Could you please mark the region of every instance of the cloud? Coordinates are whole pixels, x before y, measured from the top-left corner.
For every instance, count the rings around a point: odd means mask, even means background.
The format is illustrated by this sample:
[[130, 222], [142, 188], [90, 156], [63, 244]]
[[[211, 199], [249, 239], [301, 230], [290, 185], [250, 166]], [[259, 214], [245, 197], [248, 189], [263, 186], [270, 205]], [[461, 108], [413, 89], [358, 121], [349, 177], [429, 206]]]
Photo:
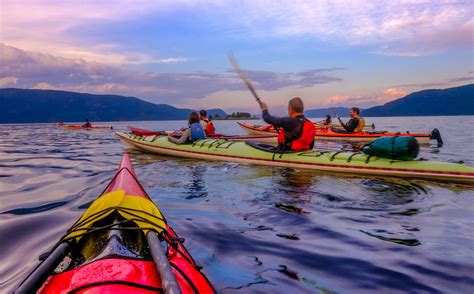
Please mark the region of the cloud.
[[165, 13], [174, 7], [186, 6], [185, 0], [174, 3], [170, 1], [149, 1], [139, 0], [135, 1], [123, 0], [116, 0], [112, 2], [85, 0], [80, 2], [56, 0], [39, 1], [35, 0], [1, 0], [1, 18], [2, 34], [0, 34], [0, 42], [34, 51], [49, 52], [57, 56], [69, 58], [81, 58], [88, 61], [99, 61], [103, 63], [116, 65], [165, 63], [174, 62], [184, 62], [190, 59], [183, 57], [158, 57], [140, 52], [125, 50], [121, 44], [102, 43], [95, 41], [87, 41], [82, 37], [75, 33], [75, 30], [81, 31], [85, 28], [99, 26], [103, 24], [128, 21], [157, 13]]
[[336, 95], [330, 97], [325, 105], [329, 106], [338, 105], [346, 105], [350, 100], [350, 96], [346, 95]]
[[366, 107], [383, 104], [405, 96], [410, 93], [407, 90], [398, 88], [390, 88], [380, 92], [367, 95], [335, 95], [326, 100], [323, 106], [349, 106]]
[[446, 86], [450, 84], [446, 82], [432, 82], [430, 83], [415, 83], [399, 84], [394, 86], [394, 87], [413, 88], [428, 88]]
[[266, 1], [243, 1], [239, 10], [235, 8], [234, 12], [247, 11], [238, 17], [231, 12], [226, 18], [235, 26], [241, 28], [239, 37], [271, 38], [275, 36], [286, 38], [300, 37], [317, 39], [338, 44], [341, 41], [347, 44], [355, 46], [373, 46], [378, 48], [372, 52], [376, 54], [399, 56], [413, 56], [430, 55], [447, 48], [458, 47], [473, 48], [472, 34], [474, 26], [472, 12], [472, 3], [468, 1], [408, 1], [345, 1], [312, 1], [297, 0], [291, 1], [272, 2], [271, 6]]
[[212, 28], [212, 33], [228, 36], [238, 39], [311, 39], [342, 46], [370, 46], [368, 51], [379, 55], [402, 56], [417, 56], [435, 54], [448, 48], [472, 48], [474, 24], [472, 12], [472, 1], [415, 0], [369, 1], [309, 1], [305, 0], [283, 1], [259, 1], [245, 0], [236, 2], [230, 1], [178, 1], [172, 0], [154, 1], [136, 0], [94, 1], [90, 0], [78, 1], [47, 0], [43, 1], [29, 0], [2, 0], [2, 33], [0, 41], [14, 46], [36, 51], [49, 52], [59, 56], [99, 61], [112, 64], [140, 64], [156, 62], [160, 60], [185, 58], [186, 57], [144, 55], [143, 53], [126, 50], [123, 44], [99, 44], [85, 40], [84, 36], [77, 34], [85, 28], [94, 28], [104, 24], [120, 24], [150, 17], [157, 18], [175, 13], [179, 17], [188, 13], [199, 16], [199, 21]]
[[43, 83], [38, 83], [31, 87], [33, 89], [50, 90], [58, 90], [57, 88], [52, 85], [51, 85], [47, 83], [41, 82]]
[[[322, 84], [334, 82], [341, 82], [343, 79], [336, 77], [327, 75], [322, 73], [328, 72], [332, 72], [344, 69], [342, 68], [332, 68], [330, 69], [319, 69], [307, 70], [302, 72], [292, 73], [280, 73], [267, 71], [249, 70], [244, 70], [246, 75], [259, 89], [268, 90], [274, 90], [286, 87], [294, 86], [303, 87], [310, 87], [318, 84]], [[228, 72], [233, 74], [234, 70], [229, 70]], [[242, 85], [241, 81], [238, 81], [238, 86]]]
[[390, 88], [382, 92], [385, 94], [392, 97], [396, 97], [398, 98], [404, 96], [408, 93], [408, 91], [403, 89]]
[[[234, 72], [229, 70], [221, 73], [195, 72], [187, 73], [162, 73], [134, 71], [94, 62], [88, 62], [82, 59], [73, 59], [26, 51], [6, 45], [0, 43], [0, 78], [3, 84], [14, 83], [15, 87], [45, 89], [57, 89], [102, 94], [113, 94], [137, 96], [154, 102], [178, 104], [194, 99], [201, 99], [220, 91], [247, 91], [244, 85]], [[336, 68], [332, 69], [314, 69], [302, 72], [292, 73], [281, 73], [253, 70], [246, 72], [259, 90], [279, 90], [289, 87], [303, 88], [321, 84], [341, 81], [341, 79], [327, 74], [341, 69]]]
[[453, 84], [464, 83], [462, 82], [467, 82], [469, 83], [474, 81], [474, 71], [469, 71], [470, 76], [457, 77], [453, 78], [449, 78], [442, 82], [420, 83], [411, 83], [395, 85], [394, 87], [396, 88], [400, 87], [401, 88], [433, 88], [447, 86], [453, 86]]
[[474, 81], [474, 77], [472, 76], [468, 76], [464, 77], [461, 77], [449, 79], [448, 82], [452, 83], [457, 82], [470, 82]]
[[0, 87], [13, 87], [17, 84], [18, 78], [15, 77], [7, 76], [8, 77], [0, 78]]

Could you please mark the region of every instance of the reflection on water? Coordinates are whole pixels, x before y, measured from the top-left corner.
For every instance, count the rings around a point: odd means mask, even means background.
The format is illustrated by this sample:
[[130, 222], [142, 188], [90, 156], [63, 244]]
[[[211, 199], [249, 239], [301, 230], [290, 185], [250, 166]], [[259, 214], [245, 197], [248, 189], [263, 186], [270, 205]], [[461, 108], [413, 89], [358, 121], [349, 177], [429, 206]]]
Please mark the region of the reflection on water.
[[[301, 293], [428, 292], [473, 293], [474, 254], [473, 191], [470, 187], [421, 181], [372, 177], [353, 177], [287, 168], [254, 166], [234, 163], [200, 161], [167, 157], [128, 150], [138, 176], [144, 187], [163, 212], [171, 226], [186, 240], [186, 246], [220, 293]], [[3, 292], [8, 292], [37, 264], [39, 255], [48, 251], [101, 192], [112, 176], [123, 152], [123, 147], [111, 131], [64, 131], [48, 125], [0, 126], [0, 219], [1, 243], [0, 284]], [[425, 132], [436, 126], [440, 128], [445, 144], [441, 149], [434, 145], [421, 147], [421, 157], [444, 161], [463, 161], [473, 165], [474, 135], [461, 125], [474, 123], [473, 117], [459, 117], [459, 126], [450, 118], [404, 118], [372, 118], [379, 129]], [[172, 129], [181, 127], [185, 122], [135, 122], [131, 123], [112, 123], [115, 129], [123, 130], [130, 124], [143, 128]], [[362, 144], [327, 142], [317, 142], [316, 147], [321, 150], [357, 150]], [[221, 132], [240, 133], [233, 121], [219, 121], [215, 123]]]

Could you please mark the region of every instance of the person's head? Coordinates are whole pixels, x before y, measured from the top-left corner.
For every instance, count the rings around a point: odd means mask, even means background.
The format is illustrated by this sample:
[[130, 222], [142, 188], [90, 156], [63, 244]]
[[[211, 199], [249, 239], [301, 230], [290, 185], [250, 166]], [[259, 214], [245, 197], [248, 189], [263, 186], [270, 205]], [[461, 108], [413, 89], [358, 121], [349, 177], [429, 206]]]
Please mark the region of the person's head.
[[85, 122], [89, 122], [89, 119], [85, 119]]
[[331, 120], [331, 116], [330, 115], [326, 115], [326, 119], [329, 120]]
[[188, 125], [191, 125], [195, 123], [199, 123], [200, 121], [200, 120], [199, 116], [197, 112], [191, 112], [189, 116], [188, 123]]
[[294, 116], [302, 115], [304, 111], [304, 107], [302, 99], [298, 97], [295, 97], [290, 100], [288, 104], [288, 115], [291, 117], [296, 117]]
[[206, 110], [202, 109], [204, 110], [200, 110], [199, 113], [201, 117], [202, 118], [203, 118], [207, 117], [207, 113]]
[[360, 114], [360, 109], [356, 107], [352, 107], [350, 110], [350, 113], [349, 113], [352, 118], [357, 118]]

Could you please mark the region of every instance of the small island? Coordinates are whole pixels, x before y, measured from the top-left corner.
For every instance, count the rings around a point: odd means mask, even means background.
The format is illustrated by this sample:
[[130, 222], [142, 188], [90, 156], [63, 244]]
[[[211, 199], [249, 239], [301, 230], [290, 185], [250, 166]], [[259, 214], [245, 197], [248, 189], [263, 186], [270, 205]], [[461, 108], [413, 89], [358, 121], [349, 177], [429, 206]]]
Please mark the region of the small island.
[[221, 116], [218, 114], [209, 117], [210, 119], [215, 120], [258, 120], [259, 118], [249, 113], [245, 112], [232, 112], [234, 113], [225, 116]]

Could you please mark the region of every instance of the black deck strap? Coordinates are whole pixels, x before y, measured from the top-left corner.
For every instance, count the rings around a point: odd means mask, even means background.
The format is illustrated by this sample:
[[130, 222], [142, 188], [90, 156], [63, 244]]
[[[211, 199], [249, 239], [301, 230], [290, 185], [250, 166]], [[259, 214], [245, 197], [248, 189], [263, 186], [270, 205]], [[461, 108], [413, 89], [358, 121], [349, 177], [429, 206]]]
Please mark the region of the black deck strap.
[[349, 156], [347, 160], [348, 163], [351, 162], [352, 158], [357, 155], [361, 154], [361, 152], [355, 152]]
[[[278, 153], [276, 152], [275, 151], [272, 155], [272, 161], [275, 161], [275, 158]], [[280, 156], [280, 158], [281, 158], [281, 157]]]
[[[110, 281], [105, 281], [92, 283], [83, 285], [79, 287], [73, 289], [68, 292], [68, 294], [72, 294], [77, 293], [88, 288], [96, 287], [100, 286], [109, 285], [123, 285], [135, 288], [143, 289], [156, 292], [157, 293], [164, 293], [162, 289], [152, 286], [135, 283], [127, 281], [117, 280], [112, 280]], [[132, 293], [134, 292], [129, 292]]]
[[325, 153], [324, 152], [324, 151], [319, 152], [312, 149], [311, 150], [301, 151], [297, 154], [297, 156], [301, 156], [314, 157], [318, 157]]
[[[178, 250], [181, 254], [186, 257], [186, 258], [191, 264], [195, 265], [196, 263], [189, 252], [186, 248], [187, 247], [182, 246], [183, 251], [187, 254], [182, 254], [183, 253], [179, 250]], [[170, 238], [172, 238], [169, 232], [167, 231], [171, 231], [175, 236], [177, 236], [176, 232], [170, 227], [168, 227], [168, 230], [164, 231], [169, 237]]]
[[155, 142], [157, 139], [161, 137], [162, 136], [157, 136], [155, 135], [153, 139], [152, 138], [151, 142]]
[[[217, 140], [212, 138], [209, 138], [205, 139], [199, 140], [201, 143], [199, 147], [201, 148], [206, 146], [207, 143], [211, 143], [209, 144], [211, 145], [217, 141], [219, 140]], [[208, 147], [209, 149], [209, 146]]]
[[366, 158], [365, 162], [367, 165], [369, 163], [371, 158], [372, 158], [373, 155], [368, 155], [367, 160]]
[[177, 265], [170, 261], [169, 264], [170, 262], [171, 267], [172, 267], [180, 273], [181, 275], [187, 282], [191, 287], [194, 293], [199, 294], [199, 291], [196, 286], [192, 281]]
[[129, 208], [125, 208], [118, 206], [114, 206], [103, 210], [91, 215], [80, 222], [75, 223], [67, 232], [68, 235], [71, 231], [75, 231], [77, 227], [94, 221], [109, 211], [114, 210], [120, 211], [121, 210], [126, 212], [134, 216], [143, 220], [146, 220], [143, 222], [148, 222], [159, 227], [159, 226], [141, 217], [140, 217], [132, 212], [143, 213], [158, 220], [159, 220], [163, 221], [166, 225], [166, 220], [157, 216], [141, 210], [138, 210]]
[[[124, 211], [129, 214], [133, 216], [135, 218], [130, 219], [126, 219], [118, 223], [119, 224], [125, 223], [131, 221], [140, 221], [162, 229], [162, 230], [166, 230], [167, 229], [149, 220], [139, 216], [132, 212], [146, 213], [144, 214], [146, 214], [164, 222], [166, 225], [166, 221], [158, 217], [143, 211], [136, 210], [132, 209], [123, 209], [122, 207], [122, 211]], [[90, 222], [89, 217], [82, 222], [79, 224], [72, 227], [68, 230], [66, 234], [66, 235], [62, 237], [65, 238], [65, 237], [73, 232], [82, 231], [87, 231], [84, 233], [79, 235], [81, 236], [88, 233], [99, 230], [99, 229], [83, 228], [78, 228], [78, 227]], [[111, 224], [101, 227], [100, 229], [104, 229], [115, 226], [117, 224]], [[74, 239], [80, 236], [75, 236], [73, 237], [67, 239]], [[95, 216], [94, 221], [98, 218], [96, 217]], [[141, 228], [137, 226], [137, 230]]]
[[[231, 146], [237, 142], [235, 141], [229, 141], [225, 140], [223, 141], [219, 144], [217, 144], [215, 148], [227, 149]], [[221, 147], [222, 145], [226, 144], [228, 145]]]
[[[209, 139], [200, 139], [202, 140], [197, 140], [192, 142], [192, 147], [196, 147], [194, 146], [203, 147], [204, 144], [208, 142]], [[198, 146], [198, 143], [200, 143], [200, 145]]]
[[216, 142], [217, 144], [215, 145], [219, 145], [220, 142], [219, 139], [212, 139], [215, 140], [208, 145], [208, 149], [211, 149]]
[[344, 151], [336, 151], [338, 152], [334, 152], [332, 156], [330, 157], [330, 161], [334, 161], [335, 158], [338, 154], [346, 152]]

